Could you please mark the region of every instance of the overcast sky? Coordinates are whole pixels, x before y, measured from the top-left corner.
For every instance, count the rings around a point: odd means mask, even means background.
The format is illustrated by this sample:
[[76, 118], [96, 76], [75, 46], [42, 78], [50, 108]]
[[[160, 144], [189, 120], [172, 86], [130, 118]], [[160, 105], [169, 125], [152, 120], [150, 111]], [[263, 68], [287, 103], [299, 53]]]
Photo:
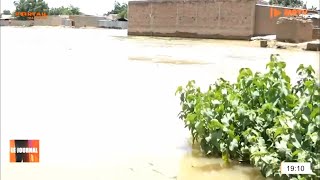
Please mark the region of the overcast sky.
[[[103, 15], [103, 14], [108, 12], [109, 11], [113, 8], [114, 0], [63, 0], [46, 0], [44, 1], [48, 3], [49, 7], [54, 7], [67, 6], [71, 4], [74, 6], [79, 7], [81, 12], [91, 15]], [[15, 8], [13, 4], [14, 0], [0, 0], [1, 2], [1, 12], [5, 9], [9, 9], [9, 10], [13, 11]], [[309, 7], [314, 6], [319, 8], [319, 0], [302, 0], [305, 2], [307, 1], [307, 6]], [[118, 0], [118, 2], [128, 2], [128, 0]]]
[[[102, 15], [106, 13], [112, 9], [115, 1], [113, 0], [45, 0], [43, 1], [47, 2], [50, 8], [53, 7], [67, 6], [72, 5], [80, 8], [80, 11], [86, 14], [93, 15]], [[0, 0], [1, 2], [1, 11], [2, 13], [4, 9], [8, 9], [11, 11], [15, 10], [15, 8], [14, 3], [13, 5], [14, 0]], [[124, 2], [128, 2], [128, 0], [116, 0], [121, 3]]]

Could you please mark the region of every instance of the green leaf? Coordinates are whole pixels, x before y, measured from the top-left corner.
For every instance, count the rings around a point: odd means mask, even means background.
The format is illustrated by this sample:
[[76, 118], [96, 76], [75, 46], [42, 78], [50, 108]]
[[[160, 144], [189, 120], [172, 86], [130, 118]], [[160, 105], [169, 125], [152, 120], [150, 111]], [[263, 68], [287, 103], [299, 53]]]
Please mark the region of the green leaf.
[[276, 148], [280, 151], [287, 151], [287, 145], [286, 141], [282, 140], [280, 142], [276, 142], [275, 145]]
[[229, 150], [234, 151], [234, 149], [238, 147], [238, 141], [235, 139], [233, 139], [230, 144], [229, 149]]
[[212, 138], [211, 135], [209, 135], [204, 139], [208, 142], [210, 142]]
[[313, 81], [312, 81], [308, 80], [310, 81], [305, 81], [304, 84], [307, 88], [312, 87], [313, 83]]
[[312, 134], [315, 130], [315, 126], [317, 125], [313, 124], [309, 124], [308, 126], [308, 130], [307, 134]]
[[227, 89], [223, 88], [225, 89], [222, 89], [221, 91], [223, 95], [227, 95]]
[[296, 71], [297, 72], [302, 71], [300, 70], [304, 69], [304, 65], [302, 64], [300, 64]]
[[213, 100], [212, 103], [214, 105], [218, 105], [222, 103], [218, 100]]
[[213, 121], [212, 119], [210, 123], [211, 127], [211, 128], [218, 129], [222, 128], [221, 129], [224, 127], [217, 119], [213, 119]]
[[312, 118], [314, 118], [318, 115], [320, 115], [320, 108], [317, 108], [313, 109], [313, 110], [310, 116]]
[[194, 121], [197, 116], [196, 114], [188, 114], [186, 118], [187, 121], [194, 122]]
[[234, 130], [228, 129], [227, 132], [230, 138], [235, 138], [235, 134]]
[[286, 67], [286, 63], [282, 61], [278, 63], [279, 67], [283, 69]]
[[310, 137], [313, 143], [315, 143], [319, 140], [320, 141], [319, 137], [318, 132], [315, 132], [311, 134]]
[[301, 150], [297, 149], [299, 150], [294, 151], [292, 154], [293, 157], [296, 156], [300, 153], [301, 153]]
[[293, 134], [292, 137], [293, 140], [292, 143], [296, 148], [301, 148], [301, 144], [300, 143], [301, 139], [299, 140], [296, 136], [296, 134]]
[[179, 86], [176, 91], [175, 94], [176, 96], [179, 92], [179, 95], [181, 93], [183, 89], [182, 86]]
[[252, 94], [253, 97], [258, 97], [259, 96], [259, 92], [258, 91], [254, 91]]
[[294, 129], [295, 125], [296, 127], [297, 122], [293, 119], [291, 120], [287, 120], [287, 124], [290, 129]]
[[300, 153], [298, 155], [298, 162], [305, 162], [306, 160], [307, 155], [305, 151], [300, 151]]
[[285, 128], [280, 126], [279, 128], [278, 126], [274, 134], [274, 137], [276, 137], [281, 134], [285, 133]]

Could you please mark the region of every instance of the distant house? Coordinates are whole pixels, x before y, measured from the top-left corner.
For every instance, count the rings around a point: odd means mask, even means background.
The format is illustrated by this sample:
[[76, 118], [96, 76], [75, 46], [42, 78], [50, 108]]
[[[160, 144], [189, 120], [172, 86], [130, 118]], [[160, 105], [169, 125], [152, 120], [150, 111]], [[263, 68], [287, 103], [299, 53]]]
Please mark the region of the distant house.
[[0, 18], [0, 26], [7, 26], [11, 24], [11, 19], [12, 19], [14, 18], [10, 15], [4, 15], [2, 14]]
[[3, 20], [8, 20], [13, 19], [12, 15], [6, 15], [2, 14], [0, 19]]

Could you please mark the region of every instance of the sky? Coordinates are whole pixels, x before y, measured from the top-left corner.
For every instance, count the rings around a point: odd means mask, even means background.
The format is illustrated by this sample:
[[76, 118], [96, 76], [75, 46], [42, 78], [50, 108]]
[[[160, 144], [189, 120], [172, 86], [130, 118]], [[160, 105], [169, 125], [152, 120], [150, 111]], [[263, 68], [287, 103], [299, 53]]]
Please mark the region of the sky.
[[[114, 4], [114, 0], [90, 0], [92, 1], [86, 0], [46, 0], [44, 1], [48, 3], [49, 7], [54, 7], [67, 6], [72, 5], [80, 8], [80, 11], [86, 14], [91, 15], [103, 15], [103, 14], [108, 12], [108, 11], [112, 10]], [[14, 0], [1, 0], [1, 6], [0, 8], [1, 12], [6, 9], [13, 11], [15, 8], [13, 4]], [[319, 8], [319, 6], [320, 0], [304, 0], [302, 1], [307, 2], [307, 6], [308, 8], [312, 6], [312, 5]], [[117, 1], [121, 3], [124, 2], [128, 3], [128, 0], [119, 0]]]
[[[48, 3], [50, 9], [50, 7], [52, 7], [69, 6], [70, 4], [76, 7], [79, 7], [81, 12], [82, 12], [89, 15], [102, 15], [113, 9], [113, 6], [115, 1], [113, 0], [43, 0]], [[15, 7], [13, 3], [15, 0], [5, 0], [1, 0], [1, 5], [0, 9], [2, 13], [4, 11], [3, 10], [7, 9], [11, 11], [15, 10]], [[128, 0], [116, 0], [121, 3], [124, 2], [128, 3]], [[16, 0], [16, 1], [20, 1], [18, 0]]]

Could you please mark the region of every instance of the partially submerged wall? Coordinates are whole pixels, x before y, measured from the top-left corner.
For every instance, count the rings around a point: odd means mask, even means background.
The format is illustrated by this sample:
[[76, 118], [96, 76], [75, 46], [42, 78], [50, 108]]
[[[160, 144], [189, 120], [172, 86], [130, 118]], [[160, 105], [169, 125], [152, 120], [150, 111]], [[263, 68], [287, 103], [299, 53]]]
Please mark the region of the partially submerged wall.
[[280, 17], [278, 21], [276, 27], [276, 36], [278, 41], [283, 41], [293, 43], [299, 43], [308, 41], [312, 41], [313, 37], [312, 36], [313, 32], [313, 27], [312, 20], [306, 20], [301, 18], [287, 17]]
[[313, 28], [312, 37], [315, 41], [315, 39], [320, 39], [320, 28]]
[[34, 21], [34, 25], [37, 26], [58, 26], [62, 25], [62, 18], [59, 16], [48, 16], [46, 17], [41, 17], [39, 18], [35, 17]]
[[315, 18], [311, 18], [311, 19], [313, 22], [313, 26], [316, 28], [320, 28], [320, 17], [319, 19]]
[[75, 25], [75, 27], [98, 27], [98, 22], [99, 20], [103, 20], [105, 19], [104, 17], [90, 16], [73, 15], [70, 15], [69, 18], [74, 21]]
[[9, 20], [0, 19], [0, 26], [9, 26], [10, 24], [9, 25]]
[[128, 16], [129, 20], [128, 27], [128, 35], [144, 35], [167, 36], [190, 37], [217, 38], [232, 39], [249, 39], [254, 33], [255, 0], [194, 0], [186, 1], [180, 0], [172, 1], [129, 1], [129, 12]]
[[123, 29], [127, 29], [128, 27], [128, 22], [126, 21], [117, 21], [103, 20], [99, 20], [99, 27], [108, 28]]
[[27, 26], [27, 27], [35, 25], [34, 24], [34, 20], [19, 20], [11, 19], [13, 20], [8, 21], [10, 20], [0, 20], [0, 26]]

